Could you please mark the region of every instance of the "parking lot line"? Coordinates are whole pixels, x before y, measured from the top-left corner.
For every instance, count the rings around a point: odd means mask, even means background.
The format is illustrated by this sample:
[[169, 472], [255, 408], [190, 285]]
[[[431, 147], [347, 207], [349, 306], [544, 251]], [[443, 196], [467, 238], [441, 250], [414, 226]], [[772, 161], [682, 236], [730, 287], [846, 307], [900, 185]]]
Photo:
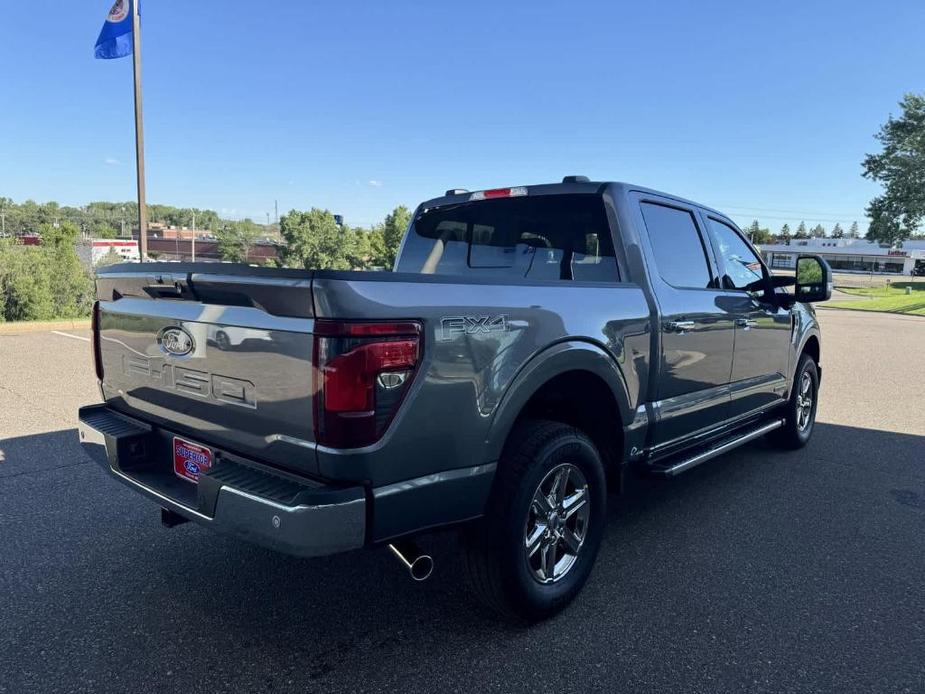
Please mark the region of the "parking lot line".
[[90, 338], [71, 334], [63, 332], [53, 330], [52, 333], [61, 336], [88, 342], [90, 341]]

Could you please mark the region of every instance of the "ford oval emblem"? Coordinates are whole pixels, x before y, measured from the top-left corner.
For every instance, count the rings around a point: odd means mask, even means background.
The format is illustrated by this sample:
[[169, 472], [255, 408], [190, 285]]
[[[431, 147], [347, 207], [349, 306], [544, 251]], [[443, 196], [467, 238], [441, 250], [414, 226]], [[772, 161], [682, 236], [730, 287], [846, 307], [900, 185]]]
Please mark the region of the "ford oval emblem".
[[174, 356], [185, 356], [191, 353], [195, 347], [195, 343], [191, 334], [183, 328], [179, 327], [169, 327], [163, 329], [158, 333], [157, 340], [158, 344], [164, 353]]
[[188, 460], [184, 462], [185, 469], [191, 474], [194, 475], [198, 475], [200, 472], [200, 466], [192, 461]]

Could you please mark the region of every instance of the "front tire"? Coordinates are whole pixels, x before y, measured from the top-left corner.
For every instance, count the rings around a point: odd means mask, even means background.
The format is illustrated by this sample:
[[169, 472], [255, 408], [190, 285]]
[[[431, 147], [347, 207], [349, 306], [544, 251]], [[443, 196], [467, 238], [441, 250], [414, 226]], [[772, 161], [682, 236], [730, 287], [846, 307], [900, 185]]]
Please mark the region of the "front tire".
[[476, 597], [485, 605], [506, 617], [531, 622], [547, 618], [562, 609], [580, 592], [592, 570], [602, 537], [606, 514], [606, 485], [604, 467], [597, 449], [583, 432], [559, 422], [527, 421], [517, 426], [504, 450], [485, 517], [464, 536], [464, 559], [470, 585]]
[[782, 449], [794, 450], [804, 447], [808, 442], [813, 432], [818, 401], [819, 379], [817, 366], [812, 357], [804, 353], [798, 363], [790, 398], [786, 406], [786, 417], [784, 425], [771, 433], [771, 440]]

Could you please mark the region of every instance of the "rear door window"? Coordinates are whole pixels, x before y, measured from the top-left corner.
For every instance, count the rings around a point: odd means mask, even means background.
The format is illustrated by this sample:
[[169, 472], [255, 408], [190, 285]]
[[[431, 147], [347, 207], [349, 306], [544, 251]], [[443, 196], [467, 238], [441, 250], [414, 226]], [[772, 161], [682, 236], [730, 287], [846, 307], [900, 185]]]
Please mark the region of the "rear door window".
[[641, 208], [647, 230], [653, 249], [657, 271], [664, 281], [677, 288], [707, 288], [713, 285], [704, 244], [692, 213], [687, 210], [649, 202], [642, 202]]
[[424, 210], [414, 221], [404, 245], [397, 271], [430, 274], [468, 274], [516, 276], [530, 279], [576, 281], [599, 281], [614, 282], [620, 279], [609, 225], [601, 196], [596, 194], [569, 194], [563, 195], [528, 196], [476, 201]]

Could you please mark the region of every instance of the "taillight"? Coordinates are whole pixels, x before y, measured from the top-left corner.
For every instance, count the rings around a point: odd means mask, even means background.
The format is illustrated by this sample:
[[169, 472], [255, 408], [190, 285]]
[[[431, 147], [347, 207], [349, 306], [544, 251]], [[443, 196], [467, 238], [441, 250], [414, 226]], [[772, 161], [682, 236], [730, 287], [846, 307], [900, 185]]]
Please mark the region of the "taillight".
[[350, 322], [319, 319], [314, 324], [314, 367], [315, 389], [314, 410], [316, 439], [319, 444], [341, 448], [350, 448], [368, 445], [378, 440], [389, 426], [410, 385], [421, 358], [421, 325], [416, 322]]
[[103, 377], [103, 369], [100, 345], [100, 303], [97, 301], [93, 304], [91, 325], [92, 331], [92, 351], [95, 373], [98, 381], [102, 381]]

